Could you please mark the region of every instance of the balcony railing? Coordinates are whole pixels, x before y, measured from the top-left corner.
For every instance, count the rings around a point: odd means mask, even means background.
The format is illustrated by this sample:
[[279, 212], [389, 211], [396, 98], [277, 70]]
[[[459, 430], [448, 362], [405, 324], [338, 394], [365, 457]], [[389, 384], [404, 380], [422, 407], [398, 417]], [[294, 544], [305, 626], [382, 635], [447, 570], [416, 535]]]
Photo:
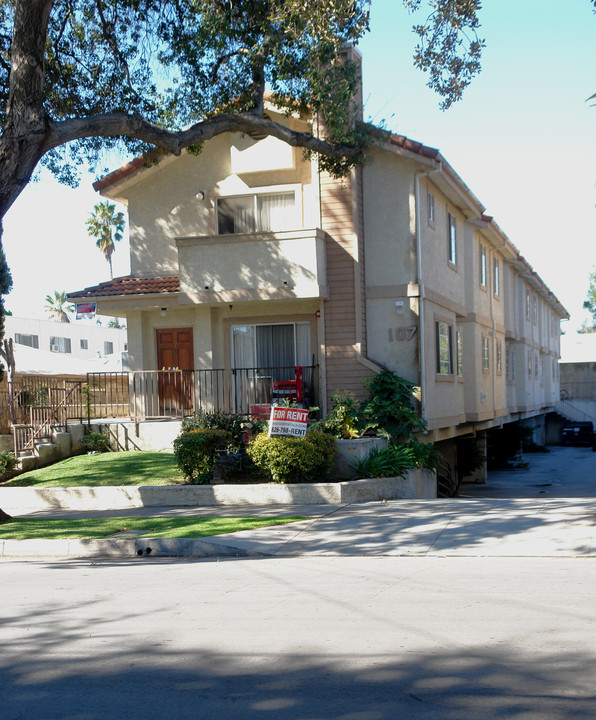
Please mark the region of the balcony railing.
[[244, 414], [262, 414], [268, 405], [281, 402], [285, 399], [308, 407], [317, 404], [318, 392], [316, 366], [269, 367], [183, 371], [177, 370], [89, 373], [83, 392], [87, 419], [128, 418], [136, 419], [181, 418], [192, 414], [199, 409]]

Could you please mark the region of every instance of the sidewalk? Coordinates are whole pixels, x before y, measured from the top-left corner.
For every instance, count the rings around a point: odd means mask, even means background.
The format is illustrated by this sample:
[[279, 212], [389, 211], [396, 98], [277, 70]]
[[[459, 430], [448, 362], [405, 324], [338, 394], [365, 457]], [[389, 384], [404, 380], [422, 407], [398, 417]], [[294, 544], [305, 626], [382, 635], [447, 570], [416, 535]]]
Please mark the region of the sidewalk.
[[252, 515], [303, 514], [312, 519], [286, 525], [198, 539], [112, 538], [101, 540], [40, 540], [0, 541], [0, 557], [129, 557], [138, 555], [211, 557], [384, 556], [419, 556], [596, 557], [596, 499], [579, 499], [501, 499], [493, 500], [471, 499], [394, 501], [348, 505], [341, 507], [317, 506], [156, 509], [102, 512], [101, 515], [212, 515], [217, 514]]
[[112, 538], [100, 540], [41, 540], [0, 541], [0, 557], [130, 557], [138, 555], [212, 557], [403, 556], [582, 557], [596, 557], [596, 454], [585, 448], [557, 448], [550, 453], [529, 456], [530, 470], [491, 473], [487, 485], [463, 485], [460, 491], [464, 497], [446, 500], [400, 500], [343, 505], [298, 505], [143, 508], [95, 511], [42, 511], [17, 513], [22, 517], [160, 516], [167, 515], [207, 516], [304, 515], [310, 519], [291, 524], [199, 539], [151, 539], [149, 535], [133, 538]]

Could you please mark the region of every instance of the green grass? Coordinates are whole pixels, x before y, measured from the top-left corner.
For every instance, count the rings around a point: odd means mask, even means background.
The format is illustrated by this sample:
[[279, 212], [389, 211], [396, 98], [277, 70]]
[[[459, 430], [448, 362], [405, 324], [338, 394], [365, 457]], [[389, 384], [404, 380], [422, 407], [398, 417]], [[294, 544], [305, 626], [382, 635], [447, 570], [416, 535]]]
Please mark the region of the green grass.
[[178, 470], [172, 452], [127, 451], [124, 452], [74, 456], [49, 466], [24, 473], [3, 484], [2, 487], [21, 486], [54, 487], [168, 485], [184, 483], [184, 475]]
[[142, 531], [147, 538], [197, 538], [289, 523], [307, 519], [303, 516], [286, 516], [284, 517], [206, 517], [121, 517], [74, 519], [47, 519], [41, 518], [14, 519], [0, 525], [0, 539], [39, 539], [104, 538], [120, 532], [131, 531]]

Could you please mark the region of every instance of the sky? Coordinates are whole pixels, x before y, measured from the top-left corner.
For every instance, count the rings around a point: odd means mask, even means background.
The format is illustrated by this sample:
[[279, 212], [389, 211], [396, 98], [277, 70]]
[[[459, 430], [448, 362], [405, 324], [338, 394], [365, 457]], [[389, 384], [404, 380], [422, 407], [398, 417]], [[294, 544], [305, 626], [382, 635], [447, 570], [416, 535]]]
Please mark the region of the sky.
[[[421, 14], [410, 16], [398, 0], [372, 0], [370, 32], [362, 41], [365, 118], [439, 150], [567, 309], [572, 319], [562, 325], [565, 333], [574, 333], [589, 315], [581, 308], [587, 292], [590, 273], [596, 265], [596, 108], [585, 101], [596, 89], [596, 17], [588, 0], [484, 0], [479, 34], [486, 40], [481, 72], [467, 89], [462, 100], [446, 111], [439, 110], [439, 97], [426, 86], [427, 76], [413, 67], [412, 56], [416, 41], [411, 24], [425, 20]], [[95, 204], [103, 199], [92, 190], [93, 175], [85, 176], [78, 190], [61, 186], [45, 173], [20, 195], [5, 219], [4, 244], [15, 287], [5, 303], [16, 316], [44, 317], [44, 297], [55, 290], [74, 291], [109, 279], [109, 266], [87, 233], [85, 223]], [[114, 277], [130, 273], [126, 238], [113, 255]], [[127, 158], [108, 158], [111, 170], [123, 163]]]

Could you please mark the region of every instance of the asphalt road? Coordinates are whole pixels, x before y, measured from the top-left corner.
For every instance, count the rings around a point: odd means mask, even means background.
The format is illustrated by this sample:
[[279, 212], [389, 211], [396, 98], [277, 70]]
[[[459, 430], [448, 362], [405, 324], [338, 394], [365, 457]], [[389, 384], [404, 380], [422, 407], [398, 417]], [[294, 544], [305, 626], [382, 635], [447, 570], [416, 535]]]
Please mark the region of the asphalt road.
[[[540, 541], [527, 557], [485, 556], [487, 544], [493, 543], [498, 512], [507, 526], [507, 508], [517, 504], [495, 501], [490, 512], [474, 524], [474, 543], [464, 534], [467, 555], [395, 556], [350, 555], [188, 560], [151, 557], [113, 560], [0, 561], [0, 716], [5, 720], [313, 720], [591, 720], [596, 717], [596, 563], [594, 555], [540, 557]], [[556, 463], [539, 471], [552, 481], [566, 465], [569, 487], [574, 486], [569, 467], [585, 476], [583, 498], [589, 490], [591, 459], [573, 451], [549, 456]], [[581, 526], [595, 522], [592, 502], [581, 500]], [[527, 472], [523, 493], [542, 490]], [[562, 533], [563, 525], [541, 523], [539, 530]], [[521, 542], [536, 530], [535, 521], [519, 535]], [[482, 500], [461, 501], [465, 512]], [[578, 516], [569, 514], [569, 524], [577, 524]], [[484, 543], [475, 541], [484, 526]], [[488, 488], [484, 492], [514, 492]]]
[[588, 559], [554, 558], [415, 558], [313, 557], [214, 561], [150, 559], [123, 561], [5, 561], [0, 563], [2, 585], [0, 679], [0, 704], [3, 720], [184, 720], [281, 718], [291, 720], [428, 720], [585, 720], [596, 718], [596, 604], [596, 563]]

